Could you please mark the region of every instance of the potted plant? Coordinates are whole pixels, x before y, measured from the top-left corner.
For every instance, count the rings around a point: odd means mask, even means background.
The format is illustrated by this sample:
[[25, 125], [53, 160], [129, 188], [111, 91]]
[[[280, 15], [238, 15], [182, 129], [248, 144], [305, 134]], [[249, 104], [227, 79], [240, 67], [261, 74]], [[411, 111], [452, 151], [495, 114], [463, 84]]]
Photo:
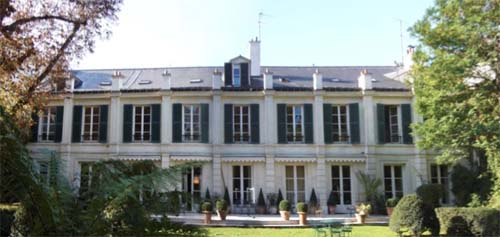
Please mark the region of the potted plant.
[[231, 211], [231, 207], [230, 209], [231, 203], [229, 193], [227, 187], [225, 187], [224, 198], [224, 199], [226, 202], [228, 207], [227, 208], [227, 213], [228, 215]]
[[260, 189], [258, 198], [256, 208], [256, 214], [265, 214], [266, 210], [266, 205], [264, 197], [262, 190], [263, 189]]
[[290, 210], [291, 206], [288, 200], [282, 200], [279, 204], [279, 208], [280, 214], [282, 218], [282, 219], [288, 221], [290, 217]]
[[399, 200], [396, 198], [390, 198], [388, 199], [387, 199], [385, 203], [386, 207], [387, 215], [390, 217], [392, 214], [394, 208], [397, 204]]
[[[283, 196], [281, 192], [281, 189], [279, 189], [278, 196], [276, 200], [276, 202], [278, 206], [278, 210], [279, 210], [279, 204], [280, 204], [283, 199], [284, 201]], [[277, 212], [274, 214], [278, 214], [278, 211]]]
[[268, 205], [269, 203], [268, 213], [272, 214], [276, 214], [278, 210], [277, 205], [277, 201], [276, 203], [277, 198], [277, 194], [275, 193], [271, 193], [267, 194], [267, 200], [269, 201]]
[[204, 215], [204, 224], [209, 224], [211, 223], [212, 209], [212, 204], [210, 202], [206, 201], [201, 205], [201, 208]]
[[371, 206], [370, 204], [366, 204], [362, 203], [356, 207], [356, 218], [359, 223], [364, 224], [366, 220], [366, 218], [371, 210]]
[[336, 204], [337, 206], [338, 201], [337, 197], [333, 191], [330, 192], [327, 202], [329, 215], [330, 214], [335, 214]]
[[306, 225], [307, 223], [307, 215], [308, 207], [306, 203], [300, 202], [296, 205], [297, 212], [299, 216], [299, 224], [302, 225]]
[[221, 220], [225, 220], [227, 215], [228, 206], [226, 201], [223, 199], [218, 199], [216, 202], [216, 207], [217, 213], [220, 219]]
[[313, 188], [310, 196], [309, 201], [308, 209], [310, 210], [311, 214], [317, 214], [319, 207], [319, 203], [316, 195], [315, 192], [314, 188]]

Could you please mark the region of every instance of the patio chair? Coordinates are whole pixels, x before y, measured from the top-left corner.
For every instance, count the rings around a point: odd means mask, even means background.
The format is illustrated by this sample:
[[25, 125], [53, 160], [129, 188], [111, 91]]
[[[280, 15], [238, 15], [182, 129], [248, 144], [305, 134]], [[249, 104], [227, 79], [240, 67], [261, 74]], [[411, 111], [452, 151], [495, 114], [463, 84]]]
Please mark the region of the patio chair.
[[332, 227], [334, 226], [330, 227], [330, 236], [333, 236], [335, 234], [339, 236], [337, 237], [342, 237], [342, 228], [340, 227]]
[[347, 226], [343, 226], [341, 229], [342, 231], [342, 235], [345, 237], [352, 237], [352, 226], [346, 225]]
[[313, 228], [315, 231], [315, 235], [316, 237], [319, 236], [324, 236], [326, 237], [327, 233], [325, 229], [324, 230], [323, 226], [319, 225], [314, 225]]

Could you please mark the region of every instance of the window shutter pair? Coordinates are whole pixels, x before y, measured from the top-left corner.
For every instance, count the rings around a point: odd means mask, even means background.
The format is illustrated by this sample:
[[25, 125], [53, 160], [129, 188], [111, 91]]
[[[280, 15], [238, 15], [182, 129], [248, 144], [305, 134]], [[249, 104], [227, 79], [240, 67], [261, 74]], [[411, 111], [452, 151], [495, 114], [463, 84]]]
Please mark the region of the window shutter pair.
[[[73, 143], [77, 143], [82, 141], [82, 136], [81, 138], [82, 130], [81, 132], [82, 124], [82, 119], [83, 107], [81, 106], [74, 106], [73, 111], [73, 112], [72, 135], [71, 140]], [[99, 121], [99, 142], [102, 143], [106, 143], [107, 141], [107, 137], [108, 111], [109, 106], [107, 105], [102, 105], [101, 104], [99, 114], [100, 112]]]
[[55, 133], [54, 142], [59, 143], [60, 143], [62, 139], [63, 121], [64, 107], [62, 106], [57, 106], [56, 108], [55, 127]]
[[[350, 140], [351, 144], [360, 144], [360, 134], [359, 111], [359, 107], [358, 103], [349, 104], [349, 120]], [[333, 139], [332, 132], [333, 129], [332, 124], [332, 112], [333, 112], [331, 104], [323, 104], [324, 126], [324, 138], [325, 144], [329, 144], [333, 143]]]
[[[249, 64], [247, 63], [241, 63], [240, 66], [240, 73], [241, 87], [247, 87], [250, 85], [249, 68]], [[233, 84], [232, 76], [233, 72], [232, 67], [232, 63], [225, 63], [224, 68], [224, 85], [227, 86], [232, 86]]]
[[[250, 139], [250, 143], [255, 144], [260, 144], [259, 117], [259, 104], [250, 104], [250, 132], [251, 136]], [[233, 130], [233, 104], [225, 104], [224, 107], [224, 143], [229, 144], [234, 143]]]
[[232, 64], [230, 63], [225, 63], [224, 68], [224, 85], [227, 86], [231, 86], [232, 84]]
[[[172, 140], [174, 143], [178, 143], [182, 142], [182, 104], [178, 103], [173, 104], [172, 115], [173, 120], [172, 127]], [[201, 107], [201, 143], [208, 143], [209, 139], [209, 104], [201, 104], [200, 109]]]
[[[286, 104], [277, 104], [277, 117], [278, 127], [277, 125], [278, 133], [278, 144], [285, 144], [288, 142], [286, 132], [287, 134], [286, 113], [287, 113]], [[314, 143], [313, 134], [313, 117], [312, 104], [304, 104], [303, 109], [304, 107], [304, 129], [305, 143], [310, 144]]]
[[[403, 138], [403, 143], [408, 144], [413, 144], [413, 139], [411, 135], [411, 130], [410, 126], [412, 121], [411, 114], [411, 104], [401, 104], [401, 114]], [[377, 109], [378, 141], [381, 145], [382, 144], [386, 143], [386, 133], [385, 135], [386, 127], [386, 120], [389, 119], [385, 117], [385, 104], [377, 104]]]
[[[151, 107], [151, 143], [161, 143], [161, 104], [152, 104]], [[125, 104], [123, 112], [123, 142], [126, 143], [132, 142], [132, 138], [133, 136], [132, 132], [133, 124], [133, 105], [129, 104]]]

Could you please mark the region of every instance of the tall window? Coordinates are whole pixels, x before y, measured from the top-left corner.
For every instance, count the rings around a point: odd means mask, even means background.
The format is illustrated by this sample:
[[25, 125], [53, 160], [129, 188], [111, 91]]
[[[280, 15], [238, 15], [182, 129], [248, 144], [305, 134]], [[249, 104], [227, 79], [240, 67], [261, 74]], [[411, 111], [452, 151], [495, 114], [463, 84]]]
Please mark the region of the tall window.
[[[198, 200], [201, 198], [201, 186], [202, 168], [200, 167], [191, 167], [184, 170], [182, 177], [182, 191], [191, 194], [191, 196], [194, 200], [187, 202], [189, 204], [193, 202], [191, 201]], [[185, 202], [188, 200], [182, 200]], [[191, 208], [190, 206], [187, 208]]]
[[344, 105], [335, 105], [333, 106], [332, 107], [332, 133], [333, 142], [348, 142], [349, 140], [348, 123], [348, 107]]
[[399, 117], [399, 110], [397, 105], [386, 105], [385, 108], [386, 126], [386, 130], [385, 132], [386, 136], [385, 140], [388, 142], [393, 143], [398, 143], [401, 141], [401, 137]]
[[252, 187], [251, 176], [251, 166], [240, 166], [236, 165], [238, 166], [233, 166], [233, 203], [237, 205], [246, 204], [250, 204], [252, 200], [251, 201], [252, 191], [248, 189]]
[[97, 141], [99, 138], [99, 125], [100, 107], [98, 106], [87, 106], [89, 107], [84, 107], [83, 113], [82, 115], [83, 117], [82, 122], [83, 120], [82, 127], [82, 135], [83, 141]]
[[250, 111], [249, 106], [234, 106], [233, 109], [233, 122], [234, 142], [247, 143], [249, 142], [250, 138]]
[[301, 143], [299, 142], [304, 142], [304, 134], [303, 127], [304, 129], [303, 118], [303, 107], [300, 105], [288, 105], [287, 108], [286, 120], [287, 132], [287, 141], [292, 143], [296, 142]]
[[198, 105], [183, 105], [183, 132], [182, 130], [183, 137], [183, 141], [188, 142], [200, 141], [201, 138], [200, 133], [201, 135], [200, 129], [201, 125], [200, 124], [200, 106]]
[[350, 166], [346, 165], [335, 165], [331, 167], [332, 181], [332, 190], [336, 196], [337, 204], [342, 205], [348, 205], [352, 204], [351, 183]]
[[400, 165], [385, 165], [384, 168], [384, 185], [385, 197], [386, 199], [391, 198], [397, 198], [399, 199], [403, 197], [403, 187], [402, 170], [402, 166]]
[[134, 124], [132, 133], [134, 134], [134, 141], [138, 141], [142, 142], [146, 141], [150, 141], [151, 136], [151, 108], [148, 104], [147, 106], [134, 106], [134, 119], [133, 124]]
[[432, 164], [430, 168], [431, 183], [436, 184], [441, 184], [443, 188], [443, 196], [441, 200], [442, 203], [447, 204], [445, 203], [450, 203], [450, 197], [449, 193], [450, 189], [449, 180], [448, 166], [446, 165], [440, 165]]
[[232, 78], [233, 82], [233, 86], [238, 87], [240, 87], [241, 83], [241, 71], [240, 64], [233, 64], [233, 76]]
[[40, 119], [39, 133], [37, 134], [40, 134], [39, 140], [42, 141], [54, 141], [55, 135], [55, 125], [56, 111], [56, 107], [49, 107], [44, 110], [42, 117]]
[[286, 180], [286, 199], [293, 203], [301, 202], [305, 202], [305, 170], [304, 166], [285, 166]]

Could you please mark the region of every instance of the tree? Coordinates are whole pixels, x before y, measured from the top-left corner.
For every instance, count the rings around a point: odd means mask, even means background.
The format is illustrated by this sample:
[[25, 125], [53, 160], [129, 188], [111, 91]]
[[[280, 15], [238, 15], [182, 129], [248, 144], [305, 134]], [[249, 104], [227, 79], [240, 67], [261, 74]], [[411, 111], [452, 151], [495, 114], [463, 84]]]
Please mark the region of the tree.
[[[80, 0], [66, 1], [32, 0], [15, 1], [11, 0], [0, 0], [0, 54], [0, 104], [8, 114], [12, 115], [20, 128], [29, 128], [32, 112], [36, 112], [43, 104], [48, 94], [56, 89], [61, 90], [64, 86], [64, 79], [69, 77], [69, 65], [71, 61], [79, 59], [87, 52], [92, 52], [97, 37], [106, 38], [110, 35], [110, 25], [118, 19], [116, 15], [120, 8], [122, 0], [106, 0], [94, 1]], [[25, 129], [21, 131], [27, 133], [30, 129]]]
[[425, 118], [422, 123], [414, 125], [414, 131], [420, 138], [417, 145], [421, 148], [431, 150], [439, 150], [439, 160], [453, 163], [458, 160], [471, 157], [484, 152], [487, 158], [489, 170], [494, 173], [496, 181], [490, 200], [500, 200], [500, 80], [499, 76], [500, 72], [500, 27], [500, 2], [496, 0], [480, 0], [472, 1], [450, 0], [437, 0], [434, 6], [428, 9], [424, 17], [415, 24], [411, 29], [412, 34], [421, 42], [414, 56], [415, 63], [410, 73], [415, 89], [417, 111]]

